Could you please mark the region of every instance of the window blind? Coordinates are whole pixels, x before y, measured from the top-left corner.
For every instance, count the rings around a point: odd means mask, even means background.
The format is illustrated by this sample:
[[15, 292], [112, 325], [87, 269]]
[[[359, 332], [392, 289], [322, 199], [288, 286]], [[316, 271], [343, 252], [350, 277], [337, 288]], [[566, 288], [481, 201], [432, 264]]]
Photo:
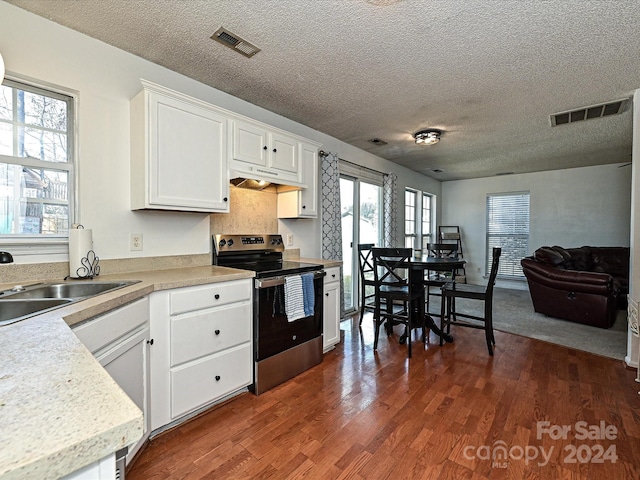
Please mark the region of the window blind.
[[516, 193], [492, 194], [487, 195], [487, 214], [486, 229], [487, 235], [486, 272], [489, 273], [492, 260], [492, 249], [497, 246], [502, 248], [499, 266], [498, 275], [505, 276], [524, 277], [520, 260], [527, 255], [528, 250], [530, 209], [530, 192], [518, 192]]

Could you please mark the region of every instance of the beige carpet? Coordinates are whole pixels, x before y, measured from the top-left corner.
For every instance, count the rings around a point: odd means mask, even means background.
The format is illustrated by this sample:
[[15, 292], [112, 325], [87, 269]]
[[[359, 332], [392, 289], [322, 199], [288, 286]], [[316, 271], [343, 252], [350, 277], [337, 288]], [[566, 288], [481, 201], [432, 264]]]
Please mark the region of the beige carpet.
[[[569, 347], [612, 358], [623, 360], [626, 355], [627, 333], [627, 319], [626, 310], [619, 311], [616, 321], [610, 329], [603, 329], [580, 324], [550, 317], [534, 312], [529, 291], [495, 288], [494, 293], [494, 329]], [[457, 299], [457, 311], [469, 311], [474, 310], [476, 314], [480, 314], [483, 302]], [[439, 298], [431, 296], [430, 312], [439, 312]], [[435, 320], [439, 324], [439, 317]]]

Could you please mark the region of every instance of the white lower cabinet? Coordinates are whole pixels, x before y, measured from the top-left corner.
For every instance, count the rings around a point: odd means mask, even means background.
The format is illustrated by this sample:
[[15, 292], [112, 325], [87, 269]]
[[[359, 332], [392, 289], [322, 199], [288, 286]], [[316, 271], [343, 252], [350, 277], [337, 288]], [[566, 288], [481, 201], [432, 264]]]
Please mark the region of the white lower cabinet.
[[128, 447], [127, 462], [133, 457], [149, 436], [149, 384], [149, 298], [145, 297], [134, 302], [87, 321], [72, 328], [74, 333], [83, 343], [122, 389], [144, 414], [143, 437], [135, 444]]
[[119, 480], [125, 477], [118, 472], [117, 473], [115, 454], [112, 454], [87, 466], [62, 477], [61, 480]]
[[252, 278], [234, 281], [156, 292], [151, 295], [151, 337], [154, 341], [151, 351], [151, 430], [157, 430], [186, 418], [191, 414], [243, 390], [253, 382], [252, 336]]
[[241, 389], [251, 383], [252, 372], [251, 363], [247, 361], [252, 354], [249, 342], [197, 360], [188, 364], [171, 369], [171, 408], [172, 418], [177, 418], [216, 399], [220, 399], [230, 393]]
[[323, 351], [326, 352], [334, 348], [340, 339], [340, 267], [325, 268], [326, 274], [324, 280], [323, 291], [324, 295], [323, 312]]

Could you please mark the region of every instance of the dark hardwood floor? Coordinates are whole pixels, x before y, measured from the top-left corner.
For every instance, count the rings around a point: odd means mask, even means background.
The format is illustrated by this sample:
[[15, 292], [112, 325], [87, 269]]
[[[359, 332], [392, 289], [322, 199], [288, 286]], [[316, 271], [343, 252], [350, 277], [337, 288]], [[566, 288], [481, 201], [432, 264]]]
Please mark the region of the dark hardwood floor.
[[406, 345], [398, 345], [399, 326], [388, 340], [382, 331], [378, 352], [374, 353], [372, 319], [368, 314], [360, 331], [356, 320], [342, 322], [342, 343], [325, 355], [323, 363], [262, 395], [244, 394], [152, 440], [127, 473], [127, 480], [158, 479], [343, 479], [622, 479], [640, 479], [640, 385], [635, 382], [635, 373], [618, 361], [497, 331], [494, 358], [489, 357], [482, 331], [453, 327], [455, 343], [440, 347], [433, 334], [423, 349], [414, 332], [413, 359], [407, 359]]

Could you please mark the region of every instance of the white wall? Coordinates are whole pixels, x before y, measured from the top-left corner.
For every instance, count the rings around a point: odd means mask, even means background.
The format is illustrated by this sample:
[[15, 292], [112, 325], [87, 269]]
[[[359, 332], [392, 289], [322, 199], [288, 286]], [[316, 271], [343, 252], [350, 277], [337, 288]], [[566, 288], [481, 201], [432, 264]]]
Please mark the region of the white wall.
[[[468, 262], [466, 272], [470, 283], [483, 283], [486, 237], [486, 195], [494, 193], [530, 191], [530, 230], [529, 253], [544, 245], [559, 245], [565, 247], [577, 247], [585, 245], [612, 246], [630, 246], [631, 191], [631, 166], [608, 165], [448, 182], [442, 183], [442, 224], [460, 226], [462, 231], [464, 255]], [[524, 281], [507, 285], [516, 288], [526, 288]]]
[[[141, 88], [140, 77], [222, 107], [320, 142], [325, 151], [336, 153], [346, 160], [384, 172], [395, 171], [399, 176], [398, 186], [401, 193], [408, 186], [440, 195], [440, 183], [314, 130], [103, 43], [0, 1], [0, 50], [4, 58], [8, 78], [30, 79], [77, 92], [79, 98], [78, 119], [79, 222], [93, 229], [95, 251], [104, 259], [146, 256], [206, 253], [210, 251], [209, 219], [207, 215], [194, 213], [135, 212], [129, 211], [129, 101]], [[318, 257], [321, 251], [321, 224], [319, 220], [283, 220], [278, 227], [294, 233], [295, 247], [300, 248], [303, 255]], [[144, 234], [144, 251], [129, 252], [129, 236], [132, 232]], [[16, 263], [26, 263], [34, 259], [18, 258]], [[62, 261], [67, 257], [47, 259]], [[401, 198], [397, 201], [402, 213]]]

